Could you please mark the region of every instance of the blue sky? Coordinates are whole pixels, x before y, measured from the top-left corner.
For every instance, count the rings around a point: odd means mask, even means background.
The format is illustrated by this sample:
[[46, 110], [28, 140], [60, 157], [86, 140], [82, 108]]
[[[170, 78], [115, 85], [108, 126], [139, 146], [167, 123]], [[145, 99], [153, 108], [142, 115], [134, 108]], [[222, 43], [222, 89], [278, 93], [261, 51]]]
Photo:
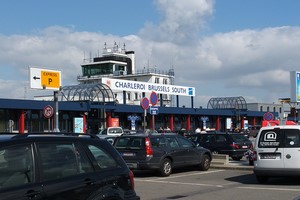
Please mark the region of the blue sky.
[[175, 69], [176, 85], [196, 87], [195, 106], [205, 106], [211, 97], [222, 97], [243, 96], [247, 102], [277, 103], [278, 98], [290, 97], [290, 90], [289, 71], [300, 70], [300, 36], [300, 1], [296, 0], [192, 0], [132, 0], [128, 1], [116, 0], [88, 0], [84, 1], [70, 0], [61, 1], [57, 0], [46, 1], [30, 0], [23, 1], [11, 0], [1, 2], [0, 13], [0, 66], [3, 71], [0, 75], [0, 98], [29, 98], [42, 92], [29, 89], [28, 76], [28, 66], [40, 66], [45, 68], [62, 70], [63, 76], [63, 85], [77, 84], [76, 77], [81, 74], [80, 66], [84, 57], [90, 53], [94, 55], [103, 49], [104, 42], [112, 46], [114, 42], [121, 44], [125, 43], [127, 50], [132, 50], [136, 52], [136, 58], [137, 68], [150, 67], [157, 67], [163, 70]]
[[30, 0], [26, 1], [12, 0], [8, 1], [2, 2], [0, 10], [1, 12], [1, 26], [6, 28], [1, 31], [4, 34], [28, 34], [33, 32], [38, 29], [43, 29], [55, 25], [66, 27], [71, 27], [78, 31], [100, 32], [104, 34], [114, 34], [122, 36], [135, 33], [142, 27], [146, 21], [158, 21], [158, 11], [155, 9], [153, 1], [131, 0], [125, 3], [121, 0], [106, 0], [102, 1], [92, 0], [83, 1], [75, 0], [63, 0], [65, 1], [57, 0], [46, 1]]
[[[138, 0], [130, 0], [125, 3], [121, 0], [105, 0], [101, 1], [93, 0], [82, 1], [76, 0], [72, 1], [68, 0], [63, 1], [57, 0], [46, 1], [30, 0], [25, 1], [13, 0], [2, 2], [0, 9], [2, 15], [0, 22], [1, 27], [6, 27], [1, 30], [2, 34], [10, 35], [11, 34], [29, 34], [39, 29], [43, 29], [55, 25], [66, 27], [73, 27], [78, 31], [100, 32], [106, 34], [114, 34], [122, 36], [137, 33], [144, 25], [148, 21], [155, 23], [159, 23], [160, 13], [155, 6], [154, 1], [148, 0], [144, 1]], [[214, 14], [208, 24], [210, 32], [228, 32], [236, 30], [251, 29], [258, 29], [266, 27], [285, 26], [295, 26], [299, 25], [299, 12], [300, 2], [296, 0], [247, 0], [243, 1], [239, 0], [216, 0], [214, 6]]]

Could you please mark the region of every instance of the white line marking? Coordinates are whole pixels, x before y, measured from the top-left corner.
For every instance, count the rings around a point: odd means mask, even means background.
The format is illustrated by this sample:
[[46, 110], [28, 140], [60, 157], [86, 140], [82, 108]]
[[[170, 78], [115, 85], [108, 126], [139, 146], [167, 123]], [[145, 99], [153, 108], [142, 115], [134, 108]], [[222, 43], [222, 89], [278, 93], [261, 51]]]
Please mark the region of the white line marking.
[[189, 174], [179, 175], [175, 176], [175, 174], [173, 177], [173, 175], [166, 177], [159, 178], [147, 179], [136, 179], [140, 181], [145, 181], [160, 180], [169, 179], [173, 178], [177, 178], [189, 176], [199, 175], [208, 174], [220, 172], [224, 171], [226, 170], [216, 170], [214, 171], [210, 171], [200, 172]]
[[199, 186], [214, 187], [222, 188], [224, 186], [220, 185], [216, 185], [206, 184], [190, 183], [186, 183], [178, 182], [167, 181], [153, 180], [136, 180], [138, 181], [142, 181], [149, 182], [158, 183], [171, 184], [184, 185]]
[[259, 187], [236, 187], [240, 189], [244, 189], [259, 190], [267, 190], [282, 191], [295, 191], [300, 192], [300, 189], [283, 188], [275, 188]]
[[200, 175], [204, 174], [208, 174], [220, 172], [224, 171], [226, 170], [217, 170], [215, 171], [210, 171], [200, 172], [189, 174], [180, 175], [174, 176], [170, 175], [172, 176], [161, 178], [156, 179], [159, 180], [160, 180], [172, 178], [177, 178], [189, 176]]

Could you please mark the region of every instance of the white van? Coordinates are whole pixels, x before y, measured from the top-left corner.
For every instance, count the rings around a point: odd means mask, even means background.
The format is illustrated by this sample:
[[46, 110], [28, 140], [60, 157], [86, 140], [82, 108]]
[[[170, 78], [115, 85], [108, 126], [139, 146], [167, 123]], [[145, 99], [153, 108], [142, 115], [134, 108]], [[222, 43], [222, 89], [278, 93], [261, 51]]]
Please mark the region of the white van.
[[124, 133], [122, 127], [110, 127], [102, 129], [99, 133], [101, 135], [115, 136], [119, 136], [123, 134]]
[[258, 133], [256, 139], [254, 149], [254, 173], [259, 183], [263, 183], [267, 182], [269, 177], [276, 176], [300, 176], [300, 125], [280, 125], [278, 126], [274, 126], [262, 127]]

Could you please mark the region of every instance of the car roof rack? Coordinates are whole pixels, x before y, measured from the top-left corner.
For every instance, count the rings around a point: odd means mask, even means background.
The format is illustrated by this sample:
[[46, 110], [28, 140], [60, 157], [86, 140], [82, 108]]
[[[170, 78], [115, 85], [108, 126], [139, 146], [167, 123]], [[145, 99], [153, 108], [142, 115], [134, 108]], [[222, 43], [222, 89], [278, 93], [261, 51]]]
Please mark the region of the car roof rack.
[[91, 138], [95, 138], [99, 139], [100, 138], [95, 135], [86, 133], [74, 133], [58, 132], [30, 132], [32, 133], [27, 133], [21, 134], [19, 133], [14, 135], [12, 138], [16, 139], [21, 138], [26, 138], [30, 136], [53, 136], [57, 135], [64, 136], [73, 136], [82, 137], [89, 136]]

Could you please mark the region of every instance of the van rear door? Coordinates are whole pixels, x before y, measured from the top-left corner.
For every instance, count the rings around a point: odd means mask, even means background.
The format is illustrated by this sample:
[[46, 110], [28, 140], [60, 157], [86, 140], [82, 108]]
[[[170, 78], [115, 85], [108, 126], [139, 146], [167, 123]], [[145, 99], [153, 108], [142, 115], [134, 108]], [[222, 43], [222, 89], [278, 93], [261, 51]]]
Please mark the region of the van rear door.
[[283, 134], [281, 133], [281, 129], [277, 128], [272, 128], [274, 129], [267, 128], [269, 129], [261, 129], [261, 133], [258, 136], [255, 147], [256, 147], [257, 155], [257, 165], [263, 168], [284, 168], [283, 155], [284, 157], [284, 147]]
[[283, 159], [285, 167], [286, 168], [299, 168], [300, 170], [300, 130], [298, 129], [282, 129], [282, 132], [284, 132], [284, 136], [285, 146], [283, 155]]

